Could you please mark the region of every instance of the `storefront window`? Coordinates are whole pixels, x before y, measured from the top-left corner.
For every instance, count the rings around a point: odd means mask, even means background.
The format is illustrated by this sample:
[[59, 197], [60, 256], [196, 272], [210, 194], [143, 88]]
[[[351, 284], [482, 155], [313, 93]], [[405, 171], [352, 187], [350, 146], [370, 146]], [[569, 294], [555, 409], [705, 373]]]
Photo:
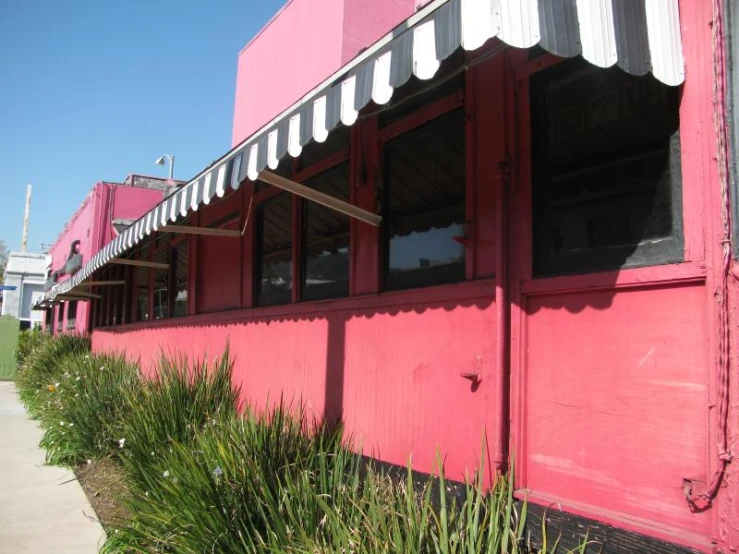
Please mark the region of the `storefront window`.
[[285, 304], [290, 302], [292, 297], [292, 222], [293, 216], [292, 203], [293, 199], [292, 195], [285, 193], [275, 197], [260, 204], [257, 210], [257, 293], [257, 305]]
[[76, 327], [77, 307], [78, 303], [77, 301], [71, 301], [67, 303], [67, 329], [74, 330]]
[[188, 271], [189, 249], [189, 241], [185, 239], [180, 241], [174, 249], [173, 260], [174, 267], [171, 268], [174, 273], [174, 288], [173, 317], [180, 317], [188, 315]]
[[[302, 254], [303, 258], [302, 287], [302, 300], [308, 300], [345, 296], [349, 295], [349, 217], [335, 210], [330, 209], [314, 202], [305, 201], [304, 206], [304, 214]], [[309, 180], [304, 184], [309, 187], [344, 201], [349, 201], [349, 165], [345, 163]]]
[[682, 229], [679, 124], [679, 89], [662, 84], [651, 76], [634, 77], [616, 68], [604, 71], [578, 60], [563, 63], [532, 79], [532, 91], [534, 274], [539, 276], [583, 272], [675, 262], [682, 259]]
[[461, 110], [425, 124], [387, 143], [384, 148], [385, 176], [384, 244], [385, 248], [384, 271], [384, 284], [386, 289], [401, 289], [463, 280], [465, 276], [465, 253], [463, 237], [465, 233], [465, 120]]

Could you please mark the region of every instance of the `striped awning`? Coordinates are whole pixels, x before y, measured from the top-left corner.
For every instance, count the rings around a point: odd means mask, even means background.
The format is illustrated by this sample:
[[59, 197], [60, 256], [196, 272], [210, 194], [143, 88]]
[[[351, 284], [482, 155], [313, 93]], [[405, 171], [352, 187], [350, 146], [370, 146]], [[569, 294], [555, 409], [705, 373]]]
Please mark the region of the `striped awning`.
[[443, 60], [459, 48], [476, 50], [493, 37], [512, 47], [529, 48], [537, 45], [559, 57], [581, 56], [594, 65], [605, 68], [616, 65], [629, 73], [640, 76], [649, 73], [667, 85], [679, 85], [685, 80], [677, 0], [434, 0], [362, 53], [272, 121], [199, 174], [187, 184], [138, 220], [99, 252], [71, 279], [57, 285], [47, 295], [47, 299], [72, 289], [114, 258], [123, 254], [158, 229], [183, 218], [231, 190], [237, 190], [244, 179], [256, 180], [263, 169], [275, 169], [285, 156], [298, 157], [306, 143], [325, 141], [329, 133], [340, 124], [350, 126], [357, 120], [359, 111], [372, 101], [379, 105], [389, 102], [395, 89], [406, 83], [413, 75], [424, 80], [433, 78]]

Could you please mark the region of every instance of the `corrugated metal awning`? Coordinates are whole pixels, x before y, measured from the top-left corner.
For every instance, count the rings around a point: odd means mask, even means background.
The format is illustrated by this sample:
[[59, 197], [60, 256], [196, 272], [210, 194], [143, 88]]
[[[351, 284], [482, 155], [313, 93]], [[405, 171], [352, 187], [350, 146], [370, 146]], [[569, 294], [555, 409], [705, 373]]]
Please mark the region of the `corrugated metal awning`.
[[652, 74], [667, 85], [680, 85], [684, 79], [684, 71], [677, 0], [434, 0], [366, 50], [272, 121], [199, 174], [185, 186], [164, 200], [96, 254], [75, 277], [54, 287], [47, 296], [51, 298], [76, 286], [115, 257], [123, 254], [159, 228], [183, 218], [231, 190], [237, 190], [244, 179], [256, 180], [261, 170], [275, 169], [285, 156], [298, 157], [309, 142], [324, 142], [329, 133], [340, 124], [350, 126], [357, 120], [359, 111], [372, 100], [380, 106], [389, 102], [395, 89], [406, 83], [413, 75], [424, 80], [433, 78], [443, 60], [459, 48], [475, 50], [494, 37], [513, 47], [529, 48], [537, 45], [558, 56], [571, 57], [579, 55], [598, 67], [617, 66], [634, 75]]

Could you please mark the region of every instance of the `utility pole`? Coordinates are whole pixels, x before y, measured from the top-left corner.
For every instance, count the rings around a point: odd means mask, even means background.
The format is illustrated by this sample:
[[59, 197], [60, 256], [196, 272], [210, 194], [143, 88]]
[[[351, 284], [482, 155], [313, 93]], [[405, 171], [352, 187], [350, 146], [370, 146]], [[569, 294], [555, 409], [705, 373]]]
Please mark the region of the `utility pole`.
[[26, 198], [24, 219], [23, 228], [23, 232], [21, 246], [21, 251], [25, 253], [27, 249], [28, 231], [30, 215], [30, 207], [31, 199], [32, 185], [28, 183]]

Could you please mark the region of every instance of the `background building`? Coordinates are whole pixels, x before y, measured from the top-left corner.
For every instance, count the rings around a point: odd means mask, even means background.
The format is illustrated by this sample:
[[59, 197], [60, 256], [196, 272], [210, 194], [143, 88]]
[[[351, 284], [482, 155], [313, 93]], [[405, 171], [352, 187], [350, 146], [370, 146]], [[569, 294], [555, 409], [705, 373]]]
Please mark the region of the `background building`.
[[36, 324], [41, 325], [43, 313], [32, 308], [43, 295], [49, 257], [45, 254], [37, 254], [26, 252], [17, 252], [13, 251], [9, 255], [3, 284], [7, 287], [17, 287], [13, 290], [3, 290], [2, 315], [12, 315], [20, 321], [20, 329], [26, 329]]
[[[97, 252], [106, 244], [118, 236], [135, 220], [160, 202], [166, 195], [177, 187], [178, 182], [159, 178], [131, 174], [122, 183], [100, 182], [94, 185], [83, 202], [49, 250], [51, 262], [49, 266], [45, 285], [46, 291], [70, 278]], [[89, 296], [82, 291], [76, 298], [68, 298], [47, 308], [46, 319], [47, 327], [55, 332], [88, 332]]]

